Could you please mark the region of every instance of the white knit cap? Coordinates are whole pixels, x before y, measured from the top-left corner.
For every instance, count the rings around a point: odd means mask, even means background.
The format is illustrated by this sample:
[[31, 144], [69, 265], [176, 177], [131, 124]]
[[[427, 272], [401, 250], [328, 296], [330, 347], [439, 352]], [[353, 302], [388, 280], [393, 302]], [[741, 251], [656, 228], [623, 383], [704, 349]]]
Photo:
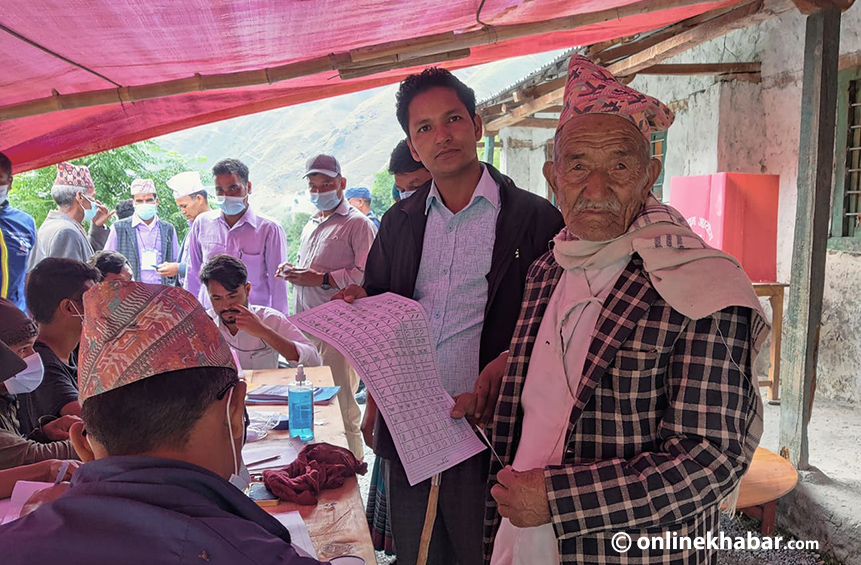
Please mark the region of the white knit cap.
[[173, 191], [173, 195], [175, 199], [190, 195], [208, 189], [203, 185], [198, 171], [185, 171], [174, 176], [167, 181], [167, 186]]

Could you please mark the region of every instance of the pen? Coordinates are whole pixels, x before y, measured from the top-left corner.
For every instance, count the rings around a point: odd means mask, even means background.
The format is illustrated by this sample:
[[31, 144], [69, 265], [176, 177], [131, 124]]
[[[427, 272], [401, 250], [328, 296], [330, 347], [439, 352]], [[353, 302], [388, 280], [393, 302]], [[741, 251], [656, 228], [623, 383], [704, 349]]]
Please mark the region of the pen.
[[481, 427], [475, 424], [474, 427], [478, 432], [482, 438], [489, 448], [492, 454], [497, 461], [501, 466], [505, 467], [501, 459], [493, 447], [490, 441]]
[[70, 466], [70, 461], [64, 461], [61, 465], [57, 476], [53, 484], [57, 485], [62, 482]]

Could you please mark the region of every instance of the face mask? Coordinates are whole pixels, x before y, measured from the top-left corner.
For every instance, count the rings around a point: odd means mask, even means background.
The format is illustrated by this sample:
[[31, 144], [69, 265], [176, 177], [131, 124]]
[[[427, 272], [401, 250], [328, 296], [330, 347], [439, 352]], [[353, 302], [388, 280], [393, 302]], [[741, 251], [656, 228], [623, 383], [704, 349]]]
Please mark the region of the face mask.
[[25, 370], [6, 380], [4, 383], [9, 394], [24, 394], [32, 392], [38, 388], [42, 381], [44, 370], [41, 358], [37, 352], [23, 359], [27, 364]]
[[406, 199], [410, 197], [414, 194], [415, 194], [416, 190], [411, 190], [413, 191], [404, 191], [400, 193], [401, 195], [401, 200]]
[[155, 215], [157, 210], [157, 205], [153, 203], [146, 203], [142, 204], [135, 205], [135, 213], [141, 220], [148, 221], [152, 219]]
[[72, 307], [73, 307], [75, 311], [76, 312], [72, 315], [80, 319], [83, 324], [84, 319], [84, 315], [80, 313], [80, 312], [74, 302], [71, 302]]
[[88, 222], [93, 220], [97, 213], [97, 208], [96, 203], [89, 199], [85, 197], [85, 201], [86, 199], [90, 205], [89, 209], [84, 208], [84, 216], [83, 221]]
[[223, 213], [231, 216], [240, 214], [246, 209], [246, 205], [244, 197], [217, 196], [217, 201]]
[[11, 186], [8, 184], [6, 185], [0, 185], [0, 206], [1, 206], [6, 202], [9, 188]]
[[340, 198], [336, 189], [328, 192], [318, 193], [311, 192], [311, 201], [319, 211], [326, 211], [334, 209], [340, 202]]
[[[250, 474], [245, 464], [241, 459], [241, 450], [243, 445], [240, 446], [240, 456], [238, 459], [232, 443], [231, 448], [231, 452], [233, 456], [234, 467], [234, 471], [227, 481], [241, 491], [245, 491], [250, 486], [251, 480]], [[226, 416], [228, 425], [229, 437], [233, 443], [232, 425], [230, 415], [230, 405], [235, 387], [231, 387], [230, 391], [227, 398], [226, 407]]]

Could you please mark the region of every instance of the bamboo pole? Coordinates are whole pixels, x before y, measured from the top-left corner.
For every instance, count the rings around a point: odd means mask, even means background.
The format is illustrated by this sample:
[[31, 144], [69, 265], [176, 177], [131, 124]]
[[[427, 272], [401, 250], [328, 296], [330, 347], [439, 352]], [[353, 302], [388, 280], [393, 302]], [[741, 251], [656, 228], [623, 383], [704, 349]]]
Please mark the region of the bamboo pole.
[[439, 491], [441, 480], [441, 474], [437, 474], [432, 477], [425, 519], [420, 539], [420, 544], [416, 564], [419, 565], [426, 565], [429, 553], [429, 547], [431, 542], [438, 505]]
[[496, 43], [529, 36], [570, 30], [580, 27], [658, 11], [707, 3], [713, 0], [643, 0], [623, 7], [529, 23], [487, 27], [479, 30], [460, 33], [449, 32], [355, 49], [347, 53], [323, 56], [270, 68], [208, 75], [196, 74], [191, 77], [149, 84], [68, 94], [58, 94], [48, 97], [0, 107], [0, 121], [71, 109], [140, 101], [202, 91], [248, 87], [274, 83], [333, 70], [340, 70], [358, 66], [365, 68], [418, 60], [436, 62], [432, 58], [477, 46]]
[[358, 67], [340, 70], [339, 74], [342, 80], [348, 80], [404, 68], [443, 62], [457, 60], [469, 57], [472, 52], [469, 48], [445, 53], [412, 59], [386, 64]]

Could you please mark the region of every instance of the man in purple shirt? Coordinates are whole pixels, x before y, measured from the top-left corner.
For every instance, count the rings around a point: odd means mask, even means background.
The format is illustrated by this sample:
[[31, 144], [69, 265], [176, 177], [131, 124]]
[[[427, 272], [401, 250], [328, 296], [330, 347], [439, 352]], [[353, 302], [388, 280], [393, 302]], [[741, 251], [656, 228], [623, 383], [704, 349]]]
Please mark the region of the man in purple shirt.
[[[294, 547], [288, 530], [238, 489], [241, 455], [247, 421], [244, 416], [246, 383], [239, 381], [229, 348], [197, 300], [180, 288], [131, 282], [102, 283], [85, 294], [84, 307], [87, 317], [82, 336], [80, 383], [84, 419], [69, 430], [75, 447], [85, 463], [75, 474], [65, 493], [24, 517], [0, 527], [3, 565], [103, 564], [204, 563], [211, 565], [310, 565], [320, 563]], [[40, 497], [49, 500], [59, 493], [51, 492]], [[139, 304], [141, 308], [125, 308], [126, 304]], [[169, 348], [158, 347], [159, 343], [171, 343]]]
[[206, 290], [200, 283], [199, 274], [203, 264], [216, 255], [225, 254], [238, 258], [244, 263], [248, 271], [248, 280], [253, 286], [248, 300], [253, 304], [269, 307], [289, 315], [289, 307], [286, 285], [274, 279], [279, 265], [288, 259], [285, 231], [277, 222], [254, 211], [248, 202], [252, 189], [248, 167], [238, 159], [224, 159], [213, 167], [216, 195], [221, 209], [203, 213], [196, 218], [188, 235], [188, 261], [185, 284], [187, 290], [198, 297], [205, 308], [211, 308], [211, 303]]
[[134, 213], [131, 217], [118, 221], [111, 227], [105, 249], [111, 251], [117, 251], [127, 258], [132, 268], [134, 280], [151, 284], [161, 284], [176, 285], [176, 276], [162, 276], [157, 269], [162, 263], [176, 261], [179, 255], [179, 249], [175, 228], [170, 223], [162, 221], [157, 215], [158, 199], [154, 182], [150, 179], [135, 179], [131, 185]]

